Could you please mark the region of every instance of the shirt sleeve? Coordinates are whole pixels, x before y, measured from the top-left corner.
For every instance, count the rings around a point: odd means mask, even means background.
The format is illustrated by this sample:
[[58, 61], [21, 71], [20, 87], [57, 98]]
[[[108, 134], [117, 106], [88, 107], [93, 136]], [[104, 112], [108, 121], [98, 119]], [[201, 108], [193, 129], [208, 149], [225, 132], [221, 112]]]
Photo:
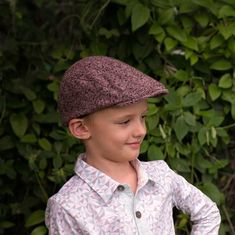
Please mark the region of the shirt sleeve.
[[49, 231], [49, 235], [85, 235], [79, 226], [79, 223], [61, 206], [57, 201], [52, 198], [49, 198], [47, 206], [45, 216], [45, 222], [47, 227]]
[[219, 228], [221, 220], [220, 214], [216, 204], [198, 189], [194, 186], [186, 181], [183, 177], [177, 174], [172, 170], [173, 196], [173, 201], [176, 207], [181, 210], [185, 213], [189, 215], [192, 222], [193, 222], [191, 235], [218, 235]]

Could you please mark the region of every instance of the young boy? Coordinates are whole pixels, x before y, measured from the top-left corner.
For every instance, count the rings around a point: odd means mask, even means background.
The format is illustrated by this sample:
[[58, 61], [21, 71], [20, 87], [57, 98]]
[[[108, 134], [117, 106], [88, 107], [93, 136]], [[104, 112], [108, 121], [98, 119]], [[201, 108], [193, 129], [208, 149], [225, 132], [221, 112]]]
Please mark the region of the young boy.
[[169, 168], [167, 164], [163, 161], [142, 162], [137, 160], [142, 142], [146, 133], [145, 118], [147, 111], [147, 98], [167, 94], [167, 90], [162, 84], [132, 67], [118, 60], [103, 56], [91, 56], [78, 61], [67, 70], [61, 85], [59, 99], [59, 109], [63, 125], [68, 127], [73, 136], [83, 141], [86, 151], [79, 156], [75, 168], [75, 175], [62, 187], [60, 191], [49, 199], [46, 214], [46, 224], [51, 235], [160, 235], [170, 235], [175, 234], [172, 213], [172, 207], [176, 207], [189, 215], [193, 225], [191, 234], [198, 235], [218, 235], [220, 220], [220, 214], [215, 204], [199, 190]]

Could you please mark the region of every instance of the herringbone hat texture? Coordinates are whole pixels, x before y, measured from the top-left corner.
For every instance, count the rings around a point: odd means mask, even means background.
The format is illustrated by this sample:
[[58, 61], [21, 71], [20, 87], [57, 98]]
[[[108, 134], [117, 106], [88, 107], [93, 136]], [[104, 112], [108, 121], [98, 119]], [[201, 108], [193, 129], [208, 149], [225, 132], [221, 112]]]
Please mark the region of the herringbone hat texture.
[[114, 105], [123, 106], [151, 97], [157, 97], [168, 93], [168, 92], [164, 85], [156, 80], [145, 74], [133, 67], [119, 60], [105, 56], [89, 56], [78, 61], [74, 64], [66, 71], [61, 83], [60, 87], [58, 104], [61, 120], [64, 125], [67, 125], [71, 119], [80, 117]]

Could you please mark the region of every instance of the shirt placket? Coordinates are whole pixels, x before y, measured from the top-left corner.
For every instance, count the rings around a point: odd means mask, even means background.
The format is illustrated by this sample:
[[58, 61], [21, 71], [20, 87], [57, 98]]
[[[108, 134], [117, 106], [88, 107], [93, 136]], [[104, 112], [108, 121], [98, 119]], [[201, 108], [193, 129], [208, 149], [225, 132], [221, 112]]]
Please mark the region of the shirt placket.
[[[138, 195], [134, 195], [134, 193], [133, 193], [128, 185], [119, 185], [117, 189], [122, 195], [122, 201], [124, 202], [124, 206], [125, 210], [129, 217], [130, 216], [131, 216], [131, 220], [133, 223], [132, 227], [133, 225], [134, 227], [132, 233], [134, 235], [138, 235], [149, 234], [148, 231], [147, 225], [143, 220], [143, 213], [145, 212], [140, 209], [141, 207], [140, 202], [138, 199]], [[126, 224], [126, 226], [131, 226], [131, 224]]]

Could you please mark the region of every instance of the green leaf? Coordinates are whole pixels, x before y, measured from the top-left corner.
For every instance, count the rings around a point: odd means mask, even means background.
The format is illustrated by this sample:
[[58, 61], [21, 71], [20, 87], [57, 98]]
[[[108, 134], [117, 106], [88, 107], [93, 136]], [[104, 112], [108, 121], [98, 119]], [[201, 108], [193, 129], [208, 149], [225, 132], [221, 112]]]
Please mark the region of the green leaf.
[[59, 85], [57, 81], [55, 81], [51, 82], [51, 83], [47, 85], [47, 89], [50, 91], [55, 92], [57, 93], [59, 90]]
[[234, 121], [235, 119], [235, 104], [234, 102], [231, 106], [231, 114]]
[[222, 128], [217, 128], [216, 133], [217, 131], [217, 136], [220, 136], [227, 145], [227, 141], [229, 141], [229, 136], [226, 130]]
[[194, 3], [193, 5], [192, 2], [186, 1], [183, 2], [183, 3], [179, 5], [179, 12], [183, 15], [185, 13], [187, 14], [188, 13], [190, 14], [194, 12], [196, 7], [197, 10], [197, 8]]
[[184, 112], [183, 116], [184, 114], [184, 119], [187, 124], [191, 126], [195, 126], [196, 124], [196, 116], [189, 112]]
[[5, 136], [1, 138], [0, 141], [0, 151], [2, 151], [14, 148], [15, 145], [11, 136]]
[[31, 226], [39, 224], [44, 221], [45, 213], [43, 210], [38, 210], [36, 211], [35, 211], [27, 218], [25, 223], [25, 227], [31, 227]]
[[179, 214], [177, 217], [177, 222], [178, 220], [177, 225], [177, 229], [181, 230], [185, 230], [185, 229], [187, 226], [190, 220], [188, 215], [181, 213], [183, 214]]
[[235, 54], [235, 38], [233, 37], [231, 37], [228, 42], [228, 46], [229, 50], [233, 53], [231, 54]]
[[147, 126], [149, 131], [155, 129], [157, 127], [159, 120], [159, 116], [155, 115], [151, 115], [153, 116], [148, 116], [146, 120]]
[[195, 160], [196, 168], [198, 169], [203, 173], [205, 173], [208, 168], [212, 165], [214, 164], [212, 163], [206, 159], [204, 158], [206, 157], [201, 156], [201, 154], [197, 156], [196, 156]]
[[0, 224], [0, 228], [1, 228], [5, 229], [10, 228], [16, 225], [10, 221], [1, 221]]
[[160, 123], [159, 128], [160, 132], [163, 139], [166, 139], [167, 136], [161, 124]]
[[170, 36], [176, 39], [181, 42], [186, 42], [187, 38], [187, 37], [184, 31], [181, 29], [175, 26], [168, 26], [166, 29], [167, 32], [169, 36]]
[[180, 81], [187, 81], [191, 78], [190, 77], [189, 73], [183, 70], [177, 70], [175, 74], [174, 75], [175, 78]]
[[212, 49], [212, 50], [222, 45], [224, 41], [224, 38], [219, 34], [216, 35], [211, 39], [210, 44], [210, 49]]
[[220, 18], [224, 18], [230, 16], [235, 17], [235, 9], [228, 5], [225, 5], [220, 8], [218, 17]]
[[198, 49], [198, 44], [196, 39], [192, 37], [189, 37], [188, 35], [187, 39], [183, 42], [183, 46], [184, 45], [190, 49], [195, 50], [193, 51], [198, 51], [199, 47]]
[[45, 170], [47, 166], [47, 160], [44, 158], [40, 159], [40, 160], [38, 165], [40, 170]]
[[114, 2], [118, 4], [124, 5], [128, 5], [129, 1], [130, 0], [112, 0], [112, 2]]
[[167, 9], [163, 11], [159, 14], [158, 21], [161, 25], [163, 25], [172, 20], [173, 20], [174, 14], [174, 8], [170, 8], [168, 9]]
[[184, 107], [188, 107], [196, 105], [201, 99], [201, 94], [198, 92], [193, 92], [189, 94], [185, 97], [184, 97], [183, 101], [183, 105]]
[[149, 160], [161, 160], [165, 159], [165, 156], [163, 154], [161, 149], [155, 145], [153, 144], [151, 144], [148, 150], [148, 151], [147, 155]]
[[184, 85], [180, 86], [177, 90], [177, 94], [178, 94], [182, 97], [186, 96], [191, 90], [191, 88], [187, 85]]
[[222, 116], [218, 114], [216, 115], [214, 115], [210, 117], [207, 123], [208, 128], [210, 125], [210, 127], [212, 126], [216, 126], [216, 127], [221, 125], [224, 119], [224, 116]]
[[176, 150], [175, 147], [172, 143], [168, 142], [170, 143], [166, 143], [166, 151], [168, 155], [168, 156], [172, 157], [176, 156], [175, 155]]
[[223, 59], [219, 59], [221, 60], [218, 60], [211, 65], [210, 68], [212, 69], [221, 71], [231, 69], [232, 67], [231, 63], [227, 60]]
[[228, 74], [225, 74], [220, 78], [219, 83], [219, 87], [222, 88], [226, 88], [224, 89], [232, 87], [233, 83], [233, 81], [231, 75], [227, 73]]
[[18, 114], [12, 114], [10, 117], [10, 123], [12, 128], [14, 132], [18, 137], [22, 137], [25, 133], [27, 129], [28, 125], [28, 120], [24, 113], [20, 113]]
[[191, 150], [191, 146], [184, 144], [182, 146], [182, 144], [178, 142], [178, 143], [175, 144], [176, 151], [183, 155], [187, 156], [192, 152]]
[[169, 158], [169, 162], [172, 169], [180, 172], [190, 172], [189, 161], [184, 160], [186, 159], [178, 158]]
[[164, 40], [165, 36], [165, 32], [161, 26], [157, 23], [155, 22], [156, 23], [152, 23], [154, 24], [150, 27], [149, 32], [150, 35], [154, 35], [154, 37], [158, 42], [162, 42]]
[[144, 139], [141, 145], [141, 148], [140, 153], [142, 154], [146, 152], [147, 152], [149, 145], [149, 141], [145, 140]]
[[51, 143], [45, 138], [42, 138], [38, 140], [38, 142], [40, 146], [41, 147], [45, 150], [47, 151], [51, 151], [52, 147]]
[[53, 113], [42, 114], [42, 113], [35, 116], [34, 119], [36, 121], [40, 123], [57, 123], [58, 121], [58, 114], [57, 112], [53, 112]]
[[53, 164], [54, 168], [58, 169], [61, 168], [61, 167], [63, 163], [61, 156], [58, 154], [54, 156], [53, 160]]
[[148, 103], [148, 111], [147, 115], [149, 116], [154, 115], [159, 111], [159, 108], [154, 104]]
[[109, 30], [103, 27], [101, 28], [100, 28], [98, 33], [100, 34], [98, 35], [101, 35], [105, 36], [108, 40], [109, 39], [114, 36], [117, 37], [119, 36], [119, 33], [117, 29], [113, 29]]
[[138, 60], [142, 60], [148, 56], [149, 54], [150, 52], [151, 54], [153, 47], [152, 49], [152, 44], [150, 43], [144, 43], [143, 45], [137, 42], [134, 42], [132, 45], [132, 51], [137, 61]]
[[194, 23], [195, 24], [192, 18], [186, 15], [183, 15], [179, 18], [181, 18], [182, 26], [183, 26], [183, 30], [184, 30], [188, 33], [190, 33], [194, 27]]
[[179, 110], [177, 109], [181, 108], [182, 104], [182, 98], [175, 92], [171, 92], [170, 94], [165, 97], [164, 98], [169, 102], [164, 106], [166, 107], [164, 107], [166, 111]]
[[134, 7], [132, 11], [131, 19], [132, 29], [133, 33], [135, 31], [142, 26], [148, 21], [150, 15], [150, 11], [145, 5], [138, 3], [134, 6]]
[[231, 22], [233, 23], [228, 23], [226, 24], [222, 23], [218, 25], [218, 29], [219, 31], [226, 40], [233, 35], [235, 35], [235, 22]]
[[197, 63], [198, 61], [198, 56], [197, 55], [193, 53], [190, 57], [190, 64], [191, 66]]
[[27, 134], [25, 135], [19, 140], [23, 143], [36, 143], [37, 141], [37, 136], [36, 138], [35, 134]]
[[210, 182], [206, 182], [201, 186], [199, 187], [200, 189], [201, 190], [209, 197], [215, 202], [216, 202], [217, 205], [220, 205], [223, 201], [224, 203], [224, 196], [219, 190], [216, 185]]
[[213, 163], [208, 169], [209, 173], [212, 174], [217, 174], [219, 169], [221, 169], [228, 165], [229, 163], [230, 162], [226, 159], [222, 160], [217, 160], [214, 162]]
[[45, 226], [37, 226], [39, 227], [34, 228], [30, 235], [43, 235], [47, 234], [47, 230]]
[[43, 112], [43, 111], [45, 107], [45, 102], [42, 100], [36, 100], [34, 101], [33, 102], [33, 107], [36, 113], [38, 113], [38, 114]]
[[21, 91], [29, 101], [31, 101], [35, 99], [36, 99], [37, 96], [36, 95], [34, 91], [28, 88], [21, 85], [20, 84], [19, 88]]
[[213, 101], [215, 101], [218, 97], [219, 99], [219, 97], [221, 94], [221, 90], [217, 85], [212, 83], [212, 84], [209, 85], [209, 94], [212, 100]]
[[91, 52], [92, 54], [97, 55], [106, 55], [107, 53], [107, 44], [106, 44], [103, 42], [96, 40], [94, 41], [92, 41], [90, 46]]
[[231, 103], [231, 104], [235, 104], [235, 92], [234, 92], [231, 90], [224, 90], [222, 93], [222, 99], [227, 101]]
[[133, 1], [128, 1], [128, 4], [126, 4], [125, 13], [126, 18], [128, 19], [131, 15], [134, 7], [138, 2], [138, 0], [131, 0]]
[[214, 126], [212, 126], [211, 129], [211, 135], [214, 140], [217, 136], [217, 132]]
[[166, 39], [165, 37], [164, 44], [167, 52], [169, 52], [177, 45], [177, 41], [169, 37], [167, 37]]
[[198, 133], [198, 139], [201, 146], [202, 146], [206, 143], [208, 142], [208, 135], [207, 137], [208, 129], [205, 127], [204, 127], [200, 129]]
[[195, 20], [200, 24], [200, 26], [204, 28], [205, 27], [208, 25], [210, 18], [209, 20], [209, 16], [207, 12], [203, 11], [198, 11], [197, 14], [194, 15]]
[[179, 116], [177, 119], [175, 124], [174, 125], [174, 130], [176, 134], [178, 140], [181, 142], [181, 140], [185, 137], [189, 130], [189, 128], [184, 119], [184, 116]]
[[200, 6], [202, 6], [210, 10], [210, 9], [214, 3], [213, 0], [192, 0], [192, 3], [194, 3]]
[[155, 23], [157, 22], [153, 23], [149, 30], [149, 34], [152, 35], [156, 35], [164, 33], [164, 31], [162, 27], [157, 23]]

